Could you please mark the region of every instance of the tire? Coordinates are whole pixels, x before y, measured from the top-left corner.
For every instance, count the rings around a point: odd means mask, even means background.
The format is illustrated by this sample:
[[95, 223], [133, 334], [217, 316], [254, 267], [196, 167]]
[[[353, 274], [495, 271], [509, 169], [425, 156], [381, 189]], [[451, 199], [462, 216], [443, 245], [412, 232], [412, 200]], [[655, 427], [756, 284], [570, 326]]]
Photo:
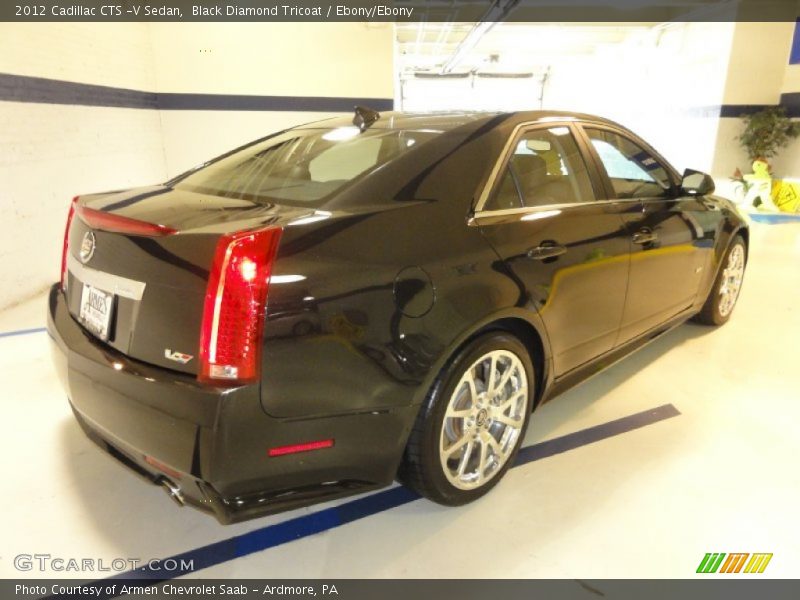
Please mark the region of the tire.
[[[514, 336], [504, 332], [490, 332], [475, 339], [458, 352], [438, 377], [421, 408], [410, 436], [398, 475], [401, 482], [432, 501], [449, 506], [463, 505], [484, 495], [495, 486], [514, 462], [528, 425], [535, 391], [535, 372], [528, 349]], [[496, 394], [486, 394], [490, 375], [489, 365], [494, 365], [495, 378], [492, 382]]]
[[746, 263], [747, 249], [742, 237], [738, 234], [733, 240], [725, 255], [713, 286], [700, 313], [693, 319], [697, 322], [713, 326], [719, 326], [725, 324], [730, 318], [737, 302], [743, 280]]

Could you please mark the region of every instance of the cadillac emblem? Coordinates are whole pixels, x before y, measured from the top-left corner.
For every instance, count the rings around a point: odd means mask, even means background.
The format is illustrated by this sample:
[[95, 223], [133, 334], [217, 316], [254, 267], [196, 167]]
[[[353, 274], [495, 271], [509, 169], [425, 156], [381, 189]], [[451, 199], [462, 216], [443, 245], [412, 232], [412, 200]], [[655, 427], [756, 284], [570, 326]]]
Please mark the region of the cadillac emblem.
[[82, 263], [85, 264], [91, 259], [95, 251], [96, 243], [95, 236], [92, 231], [87, 231], [84, 236], [79, 251], [79, 257]]

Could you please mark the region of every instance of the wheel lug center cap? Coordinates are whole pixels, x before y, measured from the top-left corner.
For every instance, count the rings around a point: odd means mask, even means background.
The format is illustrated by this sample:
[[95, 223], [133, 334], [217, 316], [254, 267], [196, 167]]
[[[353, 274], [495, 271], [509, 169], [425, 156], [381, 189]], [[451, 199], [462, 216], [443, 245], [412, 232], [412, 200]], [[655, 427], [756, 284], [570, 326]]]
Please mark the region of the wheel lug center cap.
[[477, 414], [475, 419], [475, 423], [477, 427], [484, 427], [488, 419], [488, 411], [485, 409], [481, 409]]

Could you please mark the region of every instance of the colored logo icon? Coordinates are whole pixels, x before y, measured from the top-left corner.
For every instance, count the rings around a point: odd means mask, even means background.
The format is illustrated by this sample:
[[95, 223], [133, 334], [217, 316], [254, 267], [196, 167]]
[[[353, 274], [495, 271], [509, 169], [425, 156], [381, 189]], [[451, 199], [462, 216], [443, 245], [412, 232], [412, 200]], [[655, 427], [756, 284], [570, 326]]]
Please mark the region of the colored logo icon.
[[696, 571], [698, 573], [748, 573], [750, 574], [763, 573], [770, 561], [773, 555], [772, 553], [756, 553], [752, 554], [746, 553], [706, 553]]

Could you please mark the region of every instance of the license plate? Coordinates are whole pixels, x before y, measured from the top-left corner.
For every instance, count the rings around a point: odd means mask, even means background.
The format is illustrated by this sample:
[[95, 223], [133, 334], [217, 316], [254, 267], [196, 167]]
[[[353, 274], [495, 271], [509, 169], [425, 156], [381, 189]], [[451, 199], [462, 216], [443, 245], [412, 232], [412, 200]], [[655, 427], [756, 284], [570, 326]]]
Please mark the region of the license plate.
[[84, 326], [95, 335], [103, 340], [107, 340], [108, 338], [112, 312], [114, 295], [103, 291], [84, 283], [82, 291], [79, 318]]

